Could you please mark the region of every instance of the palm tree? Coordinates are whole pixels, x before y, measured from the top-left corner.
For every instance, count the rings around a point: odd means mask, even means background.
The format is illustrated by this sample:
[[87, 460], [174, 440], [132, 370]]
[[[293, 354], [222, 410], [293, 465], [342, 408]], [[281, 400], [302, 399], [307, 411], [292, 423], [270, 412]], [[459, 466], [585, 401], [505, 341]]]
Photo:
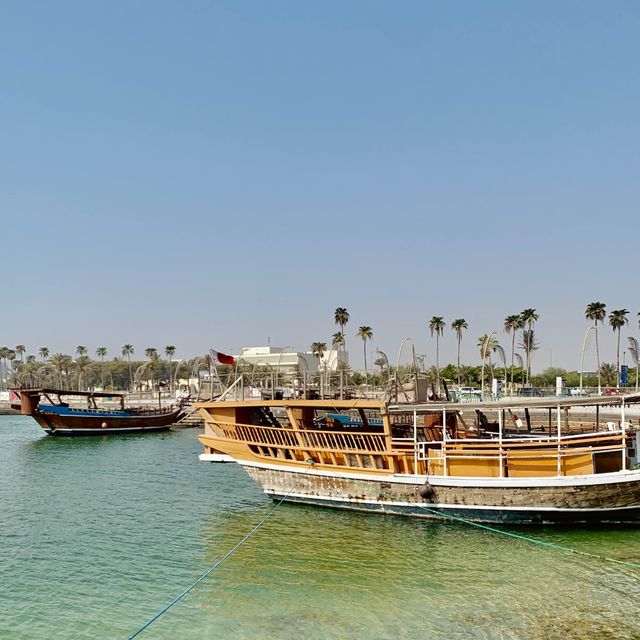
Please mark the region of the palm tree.
[[521, 325], [522, 323], [520, 314], [510, 314], [504, 320], [504, 332], [511, 335], [512, 339], [511, 362], [511, 395], [514, 391], [514, 366], [515, 342], [516, 332], [523, 327]]
[[613, 331], [617, 333], [617, 356], [616, 365], [618, 376], [616, 383], [616, 387], [619, 388], [620, 379], [620, 360], [619, 356], [620, 346], [620, 338], [621, 328], [628, 323], [628, 317], [629, 311], [625, 309], [619, 309], [611, 312], [609, 316], [609, 323]]
[[465, 319], [457, 319], [452, 322], [451, 327], [456, 333], [457, 341], [457, 369], [458, 385], [462, 384], [461, 383], [460, 368], [460, 352], [463, 329], [464, 330], [468, 329], [468, 324]]
[[635, 391], [638, 392], [638, 377], [640, 366], [640, 344], [636, 338], [632, 337], [628, 337], [629, 346], [629, 350], [632, 356], [632, 358], [636, 366], [636, 372]]
[[87, 350], [86, 346], [80, 345], [76, 347], [76, 354], [79, 356], [83, 356], [87, 354]]
[[26, 361], [17, 374], [14, 375], [15, 384], [23, 385], [29, 387], [39, 386], [39, 381], [38, 370], [40, 365], [35, 362], [34, 356], [27, 356]]
[[[76, 360], [76, 368], [78, 375], [78, 389], [82, 390], [86, 389], [87, 385], [87, 373], [91, 368], [93, 363], [91, 359], [85, 355], [80, 355]], [[84, 385], [80, 382], [84, 379]]]
[[[145, 349], [145, 356], [149, 359], [148, 368], [151, 374], [150, 377], [150, 385], [153, 390], [153, 376], [155, 365], [159, 358], [157, 348], [150, 347]], [[217, 365], [213, 362], [209, 365], [214, 367]]]
[[46, 358], [50, 357], [49, 356], [49, 351], [48, 347], [41, 347], [39, 350], [39, 354], [42, 359], [43, 365], [45, 362]]
[[436, 378], [437, 382], [438, 392], [439, 394], [439, 336], [443, 335], [444, 329], [447, 325], [442, 317], [433, 316], [429, 323], [429, 328], [431, 337], [433, 337], [435, 332], [436, 342], [436, 370], [437, 374]]
[[130, 376], [130, 388], [133, 392], [133, 386], [134, 386], [132, 369], [131, 364], [131, 357], [134, 353], [134, 349], [133, 345], [125, 344], [122, 348], [121, 352], [123, 357], [127, 358]]
[[527, 324], [529, 329], [533, 329], [533, 324], [539, 320], [539, 316], [535, 309], [528, 308], [522, 311], [520, 315], [523, 321]]
[[526, 367], [527, 373], [526, 380], [527, 384], [529, 383], [531, 366], [532, 353], [539, 348], [539, 344], [536, 339], [534, 329], [523, 329], [521, 339], [519, 346], [524, 350], [526, 359]]
[[470, 384], [472, 377], [472, 368], [469, 366], [461, 365], [458, 372], [459, 378], [462, 384]]
[[25, 362], [23, 357], [26, 352], [26, 346], [21, 344], [20, 345], [16, 345], [15, 350], [16, 354], [18, 354], [21, 362]]
[[[335, 332], [332, 337], [332, 351], [335, 350], [339, 356], [340, 347], [344, 348], [345, 342], [345, 338], [343, 332]], [[341, 361], [339, 357], [338, 357], [336, 365], [336, 371], [339, 366]], [[331, 359], [331, 352], [330, 350], [328, 361], [332, 360]], [[326, 363], [328, 366], [329, 362]]]
[[8, 349], [7, 357], [10, 362], [11, 362], [12, 368], [13, 370], [13, 366], [15, 362], [16, 356], [16, 351], [12, 349]]
[[360, 326], [357, 334], [363, 341], [364, 362], [365, 372], [365, 383], [368, 382], [367, 357], [366, 356], [366, 341], [371, 340], [373, 336], [372, 329], [370, 326], [362, 325], [364, 326]]
[[153, 360], [157, 359], [158, 355], [157, 348], [146, 348], [145, 351], [145, 355], [149, 360]]
[[602, 363], [600, 369], [600, 373], [602, 378], [605, 385], [611, 385], [617, 376], [617, 369], [613, 363]]
[[326, 343], [322, 342], [313, 342], [310, 347], [312, 354], [320, 360], [321, 360], [324, 355], [327, 347]]
[[320, 370], [321, 369], [322, 359], [325, 353], [327, 348], [327, 344], [323, 342], [313, 342], [310, 346], [311, 351], [314, 356], [318, 359], [318, 367], [320, 386], [319, 390], [322, 397], [323, 393], [323, 389], [322, 391], [323, 381], [323, 377]]
[[[344, 336], [344, 329], [349, 320], [349, 314], [346, 308], [337, 307], [334, 313], [334, 318], [335, 324], [340, 326], [340, 333]], [[343, 340], [342, 347], [343, 345], [343, 351], [346, 345], [346, 341]]]
[[56, 353], [49, 359], [49, 363], [56, 369], [59, 377], [60, 389], [64, 389], [65, 387], [64, 381], [68, 373], [70, 367], [73, 361], [70, 355], [60, 353]]
[[[522, 311], [520, 315], [522, 334], [522, 341], [525, 342], [525, 330], [533, 331], [534, 323], [539, 319], [539, 315], [537, 314], [535, 309], [529, 308]], [[530, 360], [531, 352], [525, 349], [526, 360], [527, 360], [526, 366], [527, 370], [526, 379], [528, 385], [531, 374], [531, 364]]]
[[7, 377], [7, 365], [6, 360], [8, 357], [10, 350], [6, 347], [0, 347], [0, 382], [1, 388], [5, 389], [4, 388]]
[[165, 354], [168, 358], [169, 362], [169, 393], [172, 393], [172, 358], [175, 353], [176, 349], [174, 345], [170, 345], [165, 347]]
[[101, 359], [101, 386], [103, 390], [104, 388], [104, 358], [107, 354], [107, 348], [105, 347], [99, 347], [96, 349], [96, 353]]
[[606, 315], [606, 304], [599, 302], [593, 302], [588, 304], [585, 310], [585, 316], [587, 320], [594, 320], [597, 363], [598, 381], [598, 390], [601, 394], [601, 381], [600, 358], [599, 351], [598, 328], [598, 322], [604, 322]]

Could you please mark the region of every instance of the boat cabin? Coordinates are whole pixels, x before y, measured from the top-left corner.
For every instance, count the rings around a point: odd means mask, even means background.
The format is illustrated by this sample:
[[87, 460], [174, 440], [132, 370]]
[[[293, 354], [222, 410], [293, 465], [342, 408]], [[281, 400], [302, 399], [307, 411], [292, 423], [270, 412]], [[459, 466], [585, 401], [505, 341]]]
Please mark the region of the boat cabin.
[[205, 421], [205, 433], [200, 437], [206, 455], [224, 453], [239, 462], [276, 462], [282, 465], [304, 465], [310, 463], [332, 470], [371, 473], [472, 477], [536, 477], [598, 474], [628, 469], [637, 462], [637, 444], [636, 430], [640, 430], [640, 396], [601, 399], [519, 400], [512, 403], [430, 403], [415, 405], [391, 405], [375, 400], [249, 400], [202, 403], [198, 405]]

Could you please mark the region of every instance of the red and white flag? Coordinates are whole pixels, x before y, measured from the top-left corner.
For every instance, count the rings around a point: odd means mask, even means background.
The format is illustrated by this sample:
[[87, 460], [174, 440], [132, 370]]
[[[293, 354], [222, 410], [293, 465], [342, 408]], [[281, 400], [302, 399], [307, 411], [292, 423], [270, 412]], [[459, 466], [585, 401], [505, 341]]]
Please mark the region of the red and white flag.
[[210, 348], [209, 353], [212, 361], [227, 365], [234, 365], [235, 361], [234, 357], [214, 350]]

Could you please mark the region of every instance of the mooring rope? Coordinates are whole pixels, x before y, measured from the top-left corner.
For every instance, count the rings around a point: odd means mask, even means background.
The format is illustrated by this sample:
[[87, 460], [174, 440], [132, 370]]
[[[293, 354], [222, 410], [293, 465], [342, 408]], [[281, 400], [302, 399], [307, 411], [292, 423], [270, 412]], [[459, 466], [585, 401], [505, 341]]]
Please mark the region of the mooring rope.
[[311, 459], [306, 461], [310, 466], [300, 477], [293, 486], [262, 519], [250, 532], [246, 535], [229, 551], [213, 565], [185, 590], [175, 598], [147, 622], [128, 638], [128, 640], [133, 640], [176, 604], [217, 568], [247, 541], [250, 537], [254, 535], [258, 530], [273, 514], [281, 505], [285, 500], [297, 487], [302, 477], [310, 471], [314, 463]]
[[457, 516], [450, 514], [445, 514], [421, 504], [420, 507], [429, 512], [441, 518], [449, 519], [489, 531], [535, 544], [555, 549], [561, 551], [622, 565], [636, 569], [640, 569], [640, 563], [632, 562], [613, 558], [575, 549], [547, 541], [537, 539], [476, 522]]

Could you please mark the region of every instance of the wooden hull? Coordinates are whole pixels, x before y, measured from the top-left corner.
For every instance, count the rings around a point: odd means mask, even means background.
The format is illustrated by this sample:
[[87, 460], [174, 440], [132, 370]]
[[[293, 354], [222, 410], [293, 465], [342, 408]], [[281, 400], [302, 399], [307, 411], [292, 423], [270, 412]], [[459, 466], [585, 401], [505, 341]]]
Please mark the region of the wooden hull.
[[[606, 432], [567, 435], [562, 432], [570, 424], [569, 407], [555, 406], [555, 430], [552, 434], [533, 433], [511, 438], [504, 428], [508, 404], [477, 408], [475, 423], [466, 423], [459, 407], [443, 404], [393, 406], [370, 400], [339, 401], [277, 400], [269, 401], [233, 401], [200, 405], [206, 431], [200, 438], [207, 456], [218, 452], [237, 460], [268, 496], [286, 501], [336, 508], [428, 518], [459, 518], [478, 522], [526, 524], [640, 523], [640, 471], [628, 471], [637, 464], [640, 439], [627, 420], [627, 405], [620, 405], [620, 422], [609, 424]], [[481, 409], [492, 409], [498, 416], [497, 438], [486, 434], [487, 418]], [[548, 400], [538, 408], [554, 410]]]
[[241, 462], [250, 476], [270, 497], [291, 502], [344, 509], [427, 518], [444, 518], [451, 516], [479, 522], [522, 524], [640, 523], [640, 472], [623, 472], [587, 477], [555, 478], [523, 481], [491, 480], [473, 483], [470, 479], [398, 476], [364, 477], [349, 477], [345, 474], [332, 474], [307, 468], [296, 471]]
[[145, 414], [131, 416], [87, 415], [61, 415], [44, 411], [37, 411], [33, 416], [40, 426], [50, 435], [69, 435], [73, 436], [100, 435], [146, 432], [167, 430], [180, 418], [181, 410], [177, 410], [169, 413]]

